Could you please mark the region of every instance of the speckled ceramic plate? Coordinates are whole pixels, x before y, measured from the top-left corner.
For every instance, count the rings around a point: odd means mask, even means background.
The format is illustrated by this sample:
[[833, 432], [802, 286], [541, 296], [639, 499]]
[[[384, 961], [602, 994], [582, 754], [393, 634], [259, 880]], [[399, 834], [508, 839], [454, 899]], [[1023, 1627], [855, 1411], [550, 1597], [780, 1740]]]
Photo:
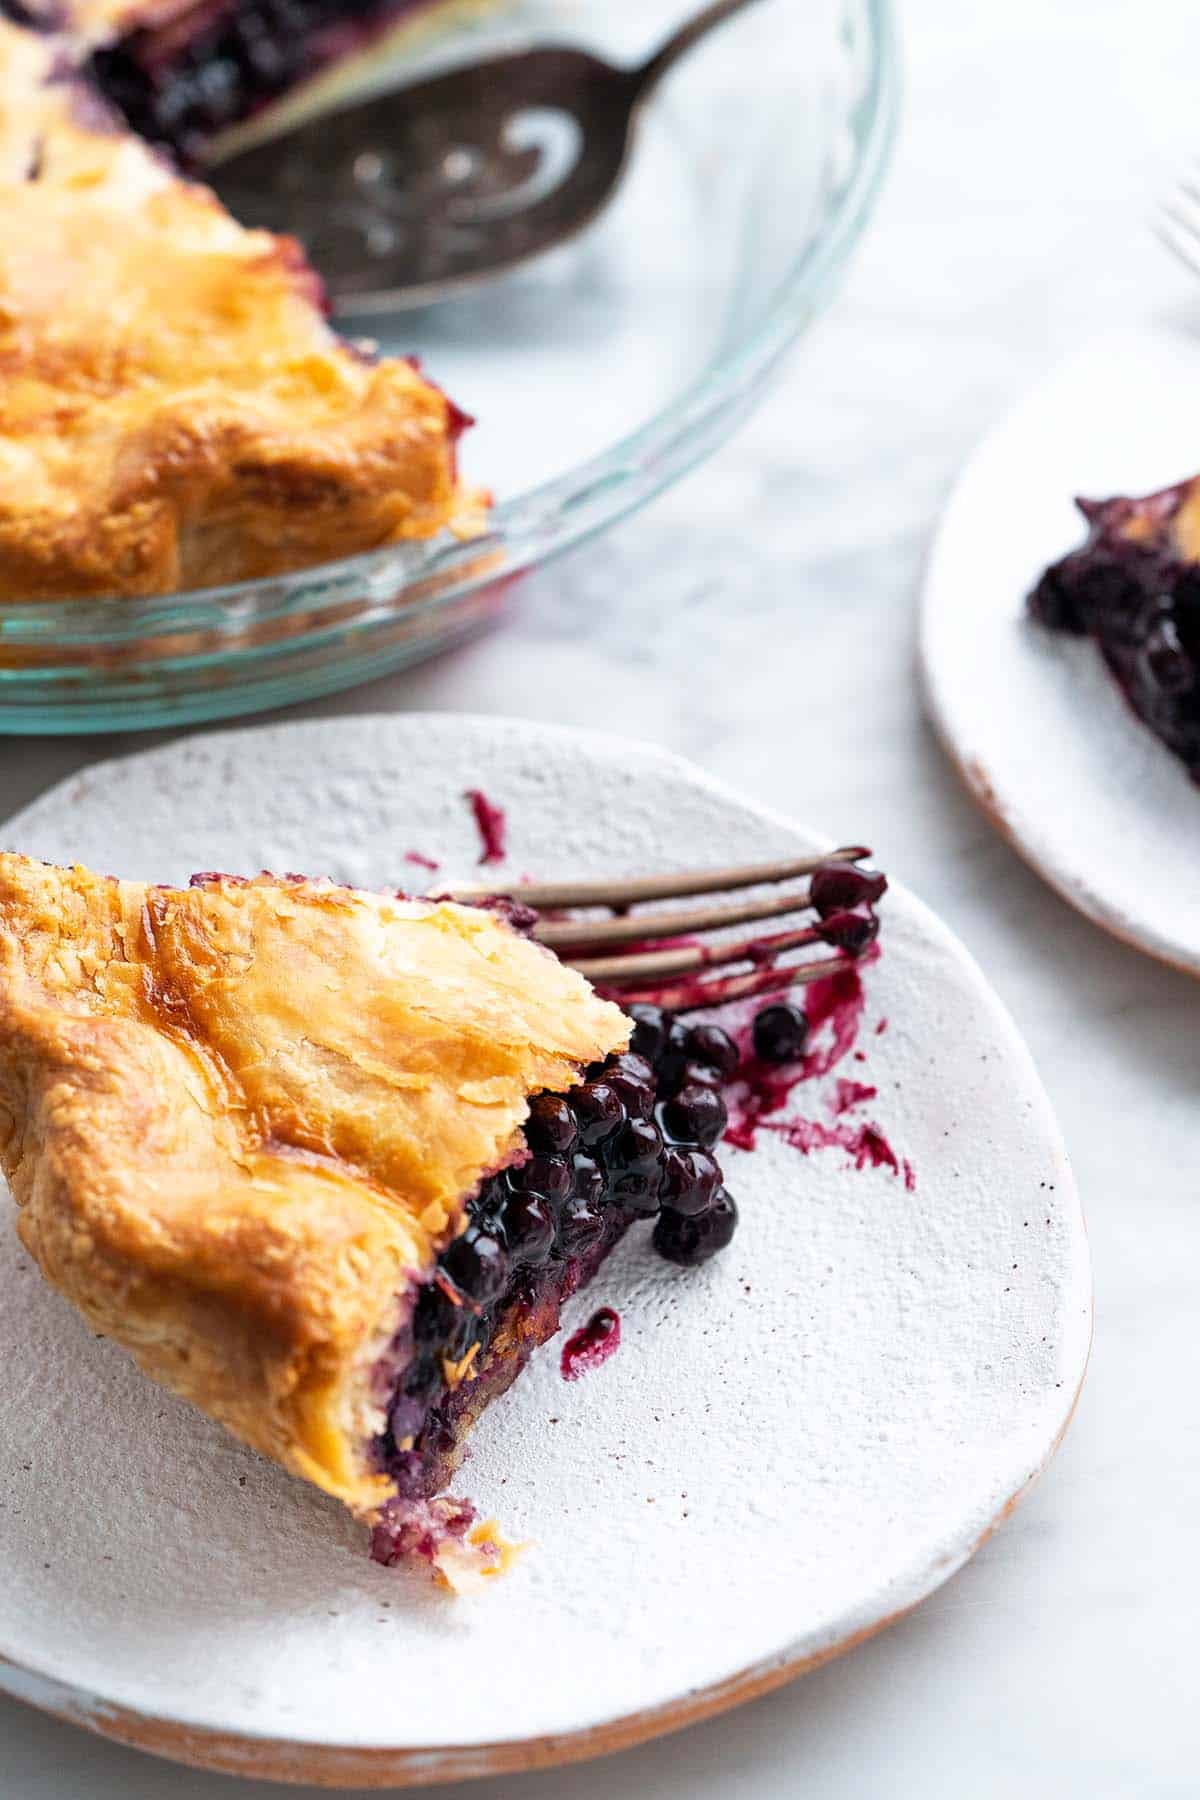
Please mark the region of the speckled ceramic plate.
[[934, 723], [974, 797], [1032, 866], [1074, 906], [1110, 932], [1165, 961], [1200, 974], [1200, 794], [1177, 761], [1133, 715], [1092, 643], [1046, 633], [1025, 620], [1024, 598], [1047, 564], [1083, 542], [1084, 527], [1072, 499], [1146, 493], [1194, 473], [1200, 461], [1195, 422], [1200, 405], [1200, 340], [1175, 332], [1127, 331], [1098, 338], [1054, 371], [975, 451], [951, 497], [928, 563], [921, 630], [921, 662], [927, 699]]
[[[43, 1283], [16, 1240], [7, 1200], [0, 1221], [0, 1684], [69, 1719], [164, 1754], [225, 1769], [336, 1785], [420, 1782], [579, 1758], [665, 1731], [751, 1696], [852, 1645], [920, 1601], [961, 1565], [1044, 1467], [1068, 1422], [1089, 1351], [1091, 1281], [1078, 1201], [1055, 1122], [1027, 1052], [972, 960], [922, 904], [897, 889], [887, 897], [883, 956], [868, 969], [856, 1044], [826, 1076], [797, 1089], [795, 1109], [841, 1143], [806, 1155], [778, 1133], [724, 1160], [743, 1218], [732, 1248], [700, 1272], [658, 1261], [642, 1231], [631, 1235], [571, 1313], [575, 1323], [602, 1302], [620, 1310], [623, 1341], [603, 1367], [568, 1385], [552, 1345], [482, 1421], [457, 1485], [533, 1546], [508, 1578], [474, 1599], [451, 1599], [418, 1573], [383, 1570], [367, 1560], [363, 1535], [336, 1507], [149, 1383]], [[194, 868], [303, 868], [366, 885], [404, 882], [410, 850], [467, 872], [479, 850], [464, 790], [480, 784], [507, 812], [513, 870], [601, 872], [755, 859], [819, 841], [657, 749], [512, 722], [423, 716], [322, 722], [202, 738], [87, 770], [6, 825], [7, 845], [134, 876], [182, 880]]]

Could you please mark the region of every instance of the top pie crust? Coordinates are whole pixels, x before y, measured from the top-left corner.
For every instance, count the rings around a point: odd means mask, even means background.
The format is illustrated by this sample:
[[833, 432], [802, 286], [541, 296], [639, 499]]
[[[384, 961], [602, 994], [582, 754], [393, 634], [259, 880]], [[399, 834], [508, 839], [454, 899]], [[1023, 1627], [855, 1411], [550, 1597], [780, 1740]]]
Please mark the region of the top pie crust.
[[241, 228], [205, 187], [181, 179], [165, 160], [115, 124], [98, 99], [72, 73], [61, 43], [0, 19], [0, 600], [147, 594], [266, 576], [450, 528], [468, 533], [477, 523], [479, 505], [458, 487], [454, 446], [463, 418], [405, 359], [378, 360], [338, 341], [322, 317], [319, 285], [295, 241]]

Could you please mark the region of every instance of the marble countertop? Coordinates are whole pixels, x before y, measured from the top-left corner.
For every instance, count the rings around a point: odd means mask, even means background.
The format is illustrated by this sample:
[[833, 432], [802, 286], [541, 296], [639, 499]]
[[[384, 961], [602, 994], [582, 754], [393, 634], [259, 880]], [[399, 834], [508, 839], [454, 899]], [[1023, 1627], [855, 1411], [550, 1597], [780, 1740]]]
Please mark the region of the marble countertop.
[[[1089, 1217], [1098, 1292], [1094, 1363], [1072, 1433], [1041, 1485], [965, 1571], [913, 1616], [843, 1660], [754, 1705], [612, 1761], [442, 1791], [474, 1800], [605, 1800], [615, 1789], [655, 1800], [876, 1796], [990, 1800], [1021, 1794], [1152, 1800], [1196, 1793], [1200, 1719], [1194, 1700], [1195, 1511], [1200, 1483], [1200, 1352], [1195, 1324], [1200, 1215], [1194, 1193], [1200, 986], [1103, 937], [1039, 884], [969, 803], [924, 725], [913, 676], [914, 609], [922, 560], [936, 513], [964, 452], [1018, 393], [1085, 334], [1118, 323], [1196, 317], [1200, 294], [1151, 237], [1149, 209], [1197, 139], [1200, 16], [1189, 0], [1062, 0], [962, 5], [956, 0], [902, 0], [907, 86], [902, 138], [880, 210], [838, 302], [792, 357], [776, 391], [730, 446], [642, 515], [526, 584], [517, 612], [500, 631], [422, 669], [304, 709], [310, 715], [410, 707], [517, 713], [655, 738], [830, 834], [863, 838], [964, 937], [1026, 1033], [1063, 1123]], [[0, 1787], [7, 1799], [192, 1800], [287, 1791], [168, 1767], [0, 1700]], [[127, 738], [0, 744], [0, 813], [91, 760], [137, 744]]]

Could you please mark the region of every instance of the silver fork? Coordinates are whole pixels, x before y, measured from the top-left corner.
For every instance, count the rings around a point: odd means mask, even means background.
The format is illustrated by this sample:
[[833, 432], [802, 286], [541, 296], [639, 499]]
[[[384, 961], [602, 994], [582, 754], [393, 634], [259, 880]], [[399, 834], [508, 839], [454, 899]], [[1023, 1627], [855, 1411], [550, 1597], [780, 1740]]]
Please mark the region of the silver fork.
[[[867, 847], [851, 845], [824, 854], [719, 869], [633, 878], [503, 884], [477, 882], [431, 887], [431, 895], [471, 901], [498, 896], [539, 913], [531, 934], [624, 1005], [649, 1002], [674, 1012], [689, 1012], [834, 976], [851, 965], [874, 938], [876, 926], [871, 907], [887, 887], [884, 875], [858, 867], [871, 853]], [[695, 908], [659, 909], [652, 904], [766, 887], [785, 890], [725, 904], [713, 901]], [[812, 912], [818, 912], [814, 922], [778, 931], [726, 937], [731, 928]], [[865, 881], [869, 896], [841, 905], [816, 905], [813, 888], [827, 895], [854, 886], [849, 870]], [[818, 945], [840, 947], [840, 954], [795, 961], [781, 959]], [[701, 971], [749, 963], [746, 972], [703, 979]], [[607, 909], [609, 917], [562, 917], [565, 909]], [[616, 946], [647, 945], [622, 952]]]
[[1161, 212], [1154, 222], [1154, 230], [1159, 239], [1195, 274], [1200, 275], [1200, 173], [1188, 172], [1180, 179], [1162, 207]]

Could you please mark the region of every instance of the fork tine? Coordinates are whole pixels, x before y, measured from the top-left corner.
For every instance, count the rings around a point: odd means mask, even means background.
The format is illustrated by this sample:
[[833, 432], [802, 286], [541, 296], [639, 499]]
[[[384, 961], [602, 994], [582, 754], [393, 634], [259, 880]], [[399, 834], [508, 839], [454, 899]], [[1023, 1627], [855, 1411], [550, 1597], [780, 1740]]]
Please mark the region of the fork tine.
[[1160, 242], [1194, 274], [1200, 274], [1200, 237], [1176, 224], [1170, 217], [1154, 222], [1153, 229]]
[[840, 956], [779, 968], [758, 970], [744, 975], [720, 978], [710, 981], [688, 980], [675, 987], [656, 985], [643, 990], [618, 989], [612, 995], [624, 1008], [641, 1003], [653, 1004], [673, 1013], [687, 1013], [721, 1005], [767, 992], [776, 992], [795, 985], [804, 985], [833, 976], [853, 966], [851, 958]]
[[1163, 206], [1161, 215], [1154, 223], [1155, 232], [1159, 239], [1194, 272], [1200, 273], [1200, 180], [1186, 176]]
[[532, 934], [541, 942], [557, 950], [568, 945], [586, 946], [621, 943], [641, 939], [662, 939], [724, 928], [804, 910], [811, 904], [808, 889], [799, 893], [776, 895], [727, 907], [711, 906], [689, 910], [648, 912], [598, 920], [577, 919], [540, 922]]
[[430, 897], [478, 899], [498, 894], [536, 909], [581, 906], [621, 907], [655, 900], [681, 898], [736, 889], [759, 884], [773, 884], [810, 874], [828, 861], [858, 862], [872, 854], [866, 846], [845, 846], [817, 855], [730, 868], [627, 879], [603, 879], [568, 882], [528, 882], [506, 885], [495, 882], [457, 883], [450, 886], [430, 886]]
[[787, 951], [822, 941], [818, 932], [811, 926], [768, 936], [700, 946], [685, 946], [675, 949], [664, 948], [647, 952], [595, 958], [568, 956], [569, 964], [593, 982], [621, 982], [677, 975], [699, 969], [776, 957]]
[[1168, 221], [1190, 237], [1195, 238], [1200, 230], [1200, 207], [1194, 199], [1189, 198], [1184, 191], [1180, 189], [1164, 205], [1162, 210]]

